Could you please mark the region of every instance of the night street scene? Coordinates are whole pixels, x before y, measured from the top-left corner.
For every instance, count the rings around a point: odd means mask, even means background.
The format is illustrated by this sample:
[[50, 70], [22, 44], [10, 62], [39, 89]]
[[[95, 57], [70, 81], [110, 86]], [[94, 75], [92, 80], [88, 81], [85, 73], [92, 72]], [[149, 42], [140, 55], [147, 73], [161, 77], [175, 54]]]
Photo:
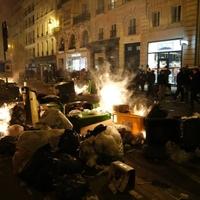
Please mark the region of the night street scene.
[[0, 0], [0, 200], [200, 200], [200, 0]]

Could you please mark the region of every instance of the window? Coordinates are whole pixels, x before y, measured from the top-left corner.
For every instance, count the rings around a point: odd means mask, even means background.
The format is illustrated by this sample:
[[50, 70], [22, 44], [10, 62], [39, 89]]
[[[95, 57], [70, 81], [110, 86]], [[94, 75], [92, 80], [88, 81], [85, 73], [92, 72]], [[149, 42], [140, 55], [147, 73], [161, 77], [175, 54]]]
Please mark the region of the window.
[[46, 35], [48, 35], [48, 32], [49, 22], [47, 22], [46, 27]]
[[73, 35], [71, 35], [69, 47], [69, 49], [75, 49], [75, 36]]
[[136, 19], [134, 18], [132, 18], [129, 23], [128, 31], [128, 35], [136, 34]]
[[117, 32], [116, 25], [117, 24], [113, 24], [111, 28], [110, 36], [111, 38], [116, 37]]
[[32, 56], [35, 57], [35, 48], [33, 48], [32, 51]]
[[160, 12], [153, 12], [152, 15], [152, 26], [154, 27], [158, 27], [160, 24]]
[[99, 40], [103, 40], [104, 35], [103, 28], [99, 28], [99, 33], [98, 38]]
[[97, 0], [97, 7], [96, 14], [99, 14], [104, 12], [104, 0]]
[[37, 27], [37, 39], [39, 36], [39, 27]]
[[46, 40], [46, 55], [48, 55], [48, 48], [49, 50], [48, 44], [48, 40]]
[[180, 22], [181, 18], [181, 6], [179, 5], [177, 6], [173, 6], [171, 9], [171, 22], [173, 23]]
[[82, 12], [83, 14], [87, 14], [88, 12], [88, 5], [86, 4], [82, 4]]
[[44, 28], [43, 23], [41, 27], [43, 27], [41, 29], [42, 31], [41, 36], [45, 35], [44, 34]]
[[37, 42], [37, 56], [39, 56], [39, 44]]
[[42, 43], [42, 56], [44, 56], [44, 46], [42, 41], [41, 45]]
[[84, 31], [82, 37], [82, 47], [86, 47], [88, 45], [89, 35], [88, 37], [88, 32], [86, 31]]
[[64, 51], [65, 49], [65, 43], [63, 38], [61, 38], [60, 41], [59, 45], [59, 49], [57, 50], [61, 51]]
[[116, 8], [117, 0], [110, 0], [109, 5], [108, 4], [109, 9], [113, 9]]
[[51, 38], [52, 48], [51, 53], [53, 56], [54, 52], [54, 40], [55, 39]]

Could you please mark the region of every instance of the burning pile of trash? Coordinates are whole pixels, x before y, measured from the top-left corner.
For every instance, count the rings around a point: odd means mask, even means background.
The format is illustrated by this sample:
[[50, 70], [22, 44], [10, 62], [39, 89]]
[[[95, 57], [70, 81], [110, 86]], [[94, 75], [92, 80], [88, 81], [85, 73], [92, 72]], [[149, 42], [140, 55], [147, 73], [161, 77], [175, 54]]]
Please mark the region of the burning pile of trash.
[[[27, 88], [24, 88], [25, 101], [22, 103], [15, 104], [12, 108], [7, 109], [8, 115], [6, 118], [6, 126], [2, 131], [2, 138], [0, 141], [0, 153], [12, 156], [13, 172], [28, 184], [40, 191], [45, 192], [54, 191], [58, 199], [79, 199], [87, 193], [89, 189], [87, 175], [94, 171], [102, 169], [105, 166], [110, 166], [115, 161], [119, 162], [123, 160], [125, 143], [129, 143], [132, 145], [144, 143], [144, 137], [143, 116], [138, 116], [133, 114], [130, 108], [125, 112], [119, 109], [123, 105], [127, 103], [125, 96], [128, 92], [124, 89], [120, 89], [121, 82], [117, 83], [111, 80], [107, 83], [108, 78], [104, 79], [105, 86], [101, 86], [99, 107], [95, 108], [88, 102], [69, 102], [64, 105], [64, 109], [49, 104], [45, 106], [38, 103], [32, 91]], [[118, 96], [108, 97], [111, 91]], [[4, 112], [1, 116], [7, 116]], [[113, 87], [116, 83], [117, 87]]]
[[[86, 135], [82, 136], [75, 130], [73, 125], [64, 113], [57, 109], [53, 108], [47, 109], [36, 124], [28, 127], [24, 120], [25, 116], [19, 119], [15, 116], [24, 115], [21, 109], [21, 105], [15, 105], [11, 110], [6, 133], [0, 141], [0, 153], [6, 155], [12, 156], [13, 170], [14, 174], [20, 177], [29, 186], [33, 187], [42, 192], [51, 192], [53, 191], [58, 199], [66, 198], [64, 199], [80, 199], [90, 191], [91, 193], [88, 181], [86, 175], [100, 166], [109, 165], [114, 161], [121, 160], [124, 154], [123, 143], [120, 133], [115, 126], [108, 126], [101, 124], [96, 126], [93, 130], [89, 130]], [[15, 120], [20, 124], [12, 124]]]
[[[108, 72], [102, 76], [98, 77], [97, 88], [99, 99], [98, 105], [93, 106], [91, 102], [83, 101], [63, 102], [71, 98], [68, 96], [63, 96], [63, 100], [59, 105], [57, 97], [46, 96], [45, 101], [49, 100], [53, 102], [42, 104], [38, 103], [36, 96], [32, 91], [27, 88], [24, 89], [24, 102], [13, 105], [11, 108], [4, 107], [3, 111], [0, 110], [0, 118], [1, 122], [5, 122], [1, 130], [0, 153], [11, 156], [13, 165], [13, 172], [29, 185], [43, 192], [49, 192], [53, 191], [58, 199], [80, 199], [90, 191], [89, 182], [87, 178], [92, 172], [96, 173], [107, 167], [112, 170], [116, 170], [117, 176], [121, 175], [120, 170], [131, 173], [132, 181], [134, 181], [134, 176], [133, 169], [122, 162], [127, 146], [131, 147], [146, 144], [148, 145], [148, 154], [152, 153], [151, 149], [158, 149], [166, 146], [166, 151], [170, 154], [175, 152], [176, 147], [172, 142], [177, 145], [184, 141], [185, 148], [196, 148], [197, 143], [193, 143], [193, 139], [187, 147], [189, 135], [188, 131], [193, 124], [187, 120], [183, 119], [171, 119], [167, 118], [167, 113], [159, 108], [158, 104], [150, 105], [140, 99], [136, 101], [132, 99], [132, 93], [127, 88], [128, 78], [110, 78]], [[129, 174], [116, 180], [116, 175], [112, 172], [110, 176], [114, 183], [108, 185], [114, 194], [117, 190], [123, 192], [129, 182]], [[185, 131], [181, 139], [181, 122]], [[74, 89], [69, 88], [75, 99]], [[199, 122], [194, 125], [199, 129]], [[177, 158], [177, 156], [171, 156], [172, 159]], [[195, 137], [198, 137], [195, 131]]]

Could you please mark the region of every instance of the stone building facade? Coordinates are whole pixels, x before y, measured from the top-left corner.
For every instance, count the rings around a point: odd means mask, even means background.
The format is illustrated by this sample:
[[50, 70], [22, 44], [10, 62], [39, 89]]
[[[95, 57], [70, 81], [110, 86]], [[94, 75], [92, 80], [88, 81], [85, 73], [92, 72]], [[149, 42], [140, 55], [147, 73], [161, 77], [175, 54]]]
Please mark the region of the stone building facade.
[[[58, 41], [63, 41], [65, 45], [61, 55], [59, 50], [57, 54], [58, 59], [57, 63], [70, 70], [77, 70], [83, 67], [98, 67], [107, 60], [111, 65], [113, 69], [122, 68], [129, 68], [133, 70], [143, 66], [144, 68], [148, 64], [150, 68], [156, 69], [168, 66], [172, 73], [170, 80], [174, 84], [176, 75], [180, 67], [187, 65], [191, 66], [199, 64], [197, 50], [197, 39], [198, 0], [109, 0], [105, 1], [101, 0], [84, 0], [78, 1], [69, 0], [62, 3], [61, 6], [60, 18], [68, 20], [67, 26], [63, 26], [61, 35], [58, 34]], [[62, 57], [60, 61], [58, 57]]]
[[172, 73], [170, 79], [171, 83], [175, 82], [176, 75], [180, 67], [187, 65], [191, 66], [200, 64], [199, 47], [200, 28], [199, 23], [199, 0], [78, 0], [25, 0], [22, 7], [23, 11], [24, 32], [27, 66], [34, 68], [42, 79], [45, 70], [55, 70], [54, 67], [58, 69], [71, 71], [86, 68], [90, 68], [101, 67], [105, 62], [109, 62], [113, 70], [122, 69], [126, 68], [132, 70], [136, 70], [147, 65], [156, 71], [160, 68], [168, 66]]

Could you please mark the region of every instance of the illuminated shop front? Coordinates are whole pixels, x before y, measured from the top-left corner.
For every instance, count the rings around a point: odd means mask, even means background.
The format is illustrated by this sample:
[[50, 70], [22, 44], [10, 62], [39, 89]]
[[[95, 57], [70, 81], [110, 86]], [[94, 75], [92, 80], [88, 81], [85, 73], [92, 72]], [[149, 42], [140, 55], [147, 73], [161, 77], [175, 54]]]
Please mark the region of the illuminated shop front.
[[150, 68], [154, 70], [156, 75], [157, 75], [158, 71], [165, 67], [167, 67], [171, 72], [171, 74], [169, 76], [169, 83], [172, 84], [176, 84], [176, 77], [179, 70], [182, 65], [182, 40], [180, 39], [176, 39], [172, 40], [163, 41], [155, 42], [149, 42], [148, 45], [148, 64]]
[[67, 70], [72, 72], [73, 71], [81, 71], [83, 69], [87, 69], [88, 65], [88, 64], [87, 54], [85, 53], [71, 53], [73, 54], [68, 54], [68, 57], [66, 62], [66, 66]]

